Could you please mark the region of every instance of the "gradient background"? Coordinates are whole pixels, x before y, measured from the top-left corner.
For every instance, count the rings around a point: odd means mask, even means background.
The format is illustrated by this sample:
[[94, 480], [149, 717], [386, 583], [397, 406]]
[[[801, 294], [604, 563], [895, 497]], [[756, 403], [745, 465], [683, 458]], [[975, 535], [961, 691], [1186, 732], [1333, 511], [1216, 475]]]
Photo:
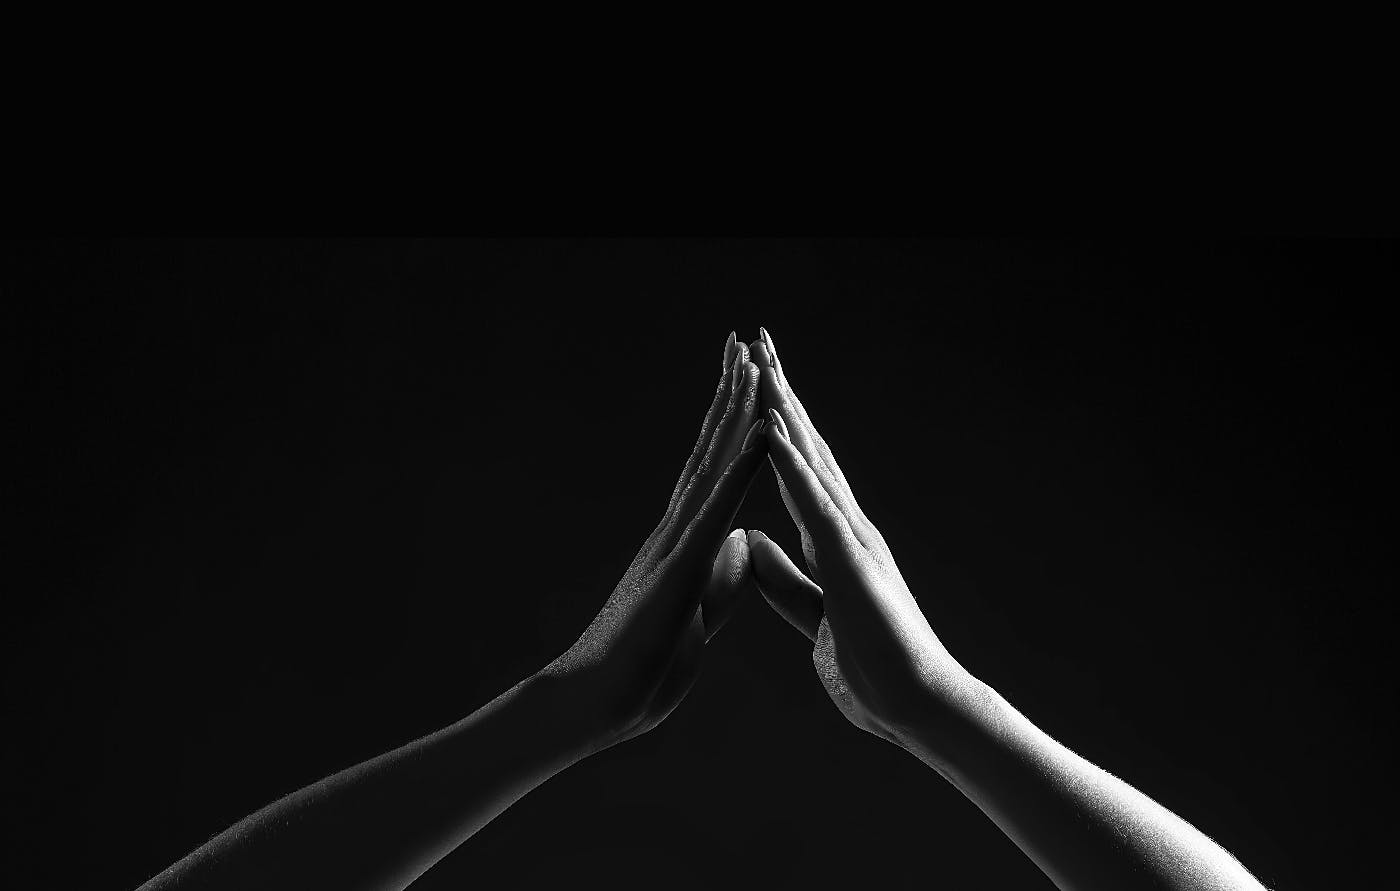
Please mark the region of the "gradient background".
[[[1334, 887], [1390, 862], [1396, 823], [1389, 759], [1395, 748], [1393, 327], [1383, 314], [1398, 292], [1393, 242], [1170, 242], [689, 241], [7, 242], [0, 250], [12, 399], [11, 570], [3, 630], [7, 762], [19, 779], [7, 794], [8, 875], [35, 869], [55, 886], [132, 888], [241, 816], [296, 788], [459, 718], [563, 651], [584, 628], [662, 512], [712, 393], [725, 334], [771, 329], [795, 385], [949, 650], [1052, 735], [1169, 806], [1233, 851], [1272, 888]], [[693, 693], [660, 729], [576, 766], [529, 795], [430, 872], [417, 887], [737, 887], [1050, 888], [1048, 881], [971, 803], [909, 755], [846, 724], [812, 673], [808, 644], [754, 594], [712, 644]], [[797, 537], [765, 468], [738, 519], [798, 553]]]

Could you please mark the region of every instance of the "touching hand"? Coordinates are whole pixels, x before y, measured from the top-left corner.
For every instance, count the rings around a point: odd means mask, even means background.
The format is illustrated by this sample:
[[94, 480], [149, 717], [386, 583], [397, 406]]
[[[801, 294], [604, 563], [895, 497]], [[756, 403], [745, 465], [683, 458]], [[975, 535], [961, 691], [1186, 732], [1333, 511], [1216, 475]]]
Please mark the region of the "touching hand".
[[731, 334], [726, 346], [723, 372], [694, 449], [676, 484], [662, 519], [643, 545], [611, 596], [577, 642], [540, 674], [562, 680], [562, 708], [584, 731], [589, 745], [601, 749], [654, 728], [677, 706], [697, 677], [704, 644], [726, 620], [750, 576], [748, 546], [742, 529], [726, 535], [767, 448], [757, 416], [759, 368], [749, 360], [749, 350]]
[[766, 430], [771, 461], [778, 476], [781, 495], [799, 531], [808, 574], [804, 574], [775, 542], [757, 530], [749, 533], [751, 568], [762, 594], [777, 612], [814, 642], [812, 658], [821, 681], [838, 708], [856, 726], [904, 746], [908, 727], [927, 724], [930, 713], [956, 708], [970, 690], [971, 678], [946, 650], [929, 625], [904, 580], [883, 537], [861, 509], [827, 443], [817, 431], [786, 376], [767, 331], [752, 346], [754, 360], [761, 370], [761, 396], [770, 421]]

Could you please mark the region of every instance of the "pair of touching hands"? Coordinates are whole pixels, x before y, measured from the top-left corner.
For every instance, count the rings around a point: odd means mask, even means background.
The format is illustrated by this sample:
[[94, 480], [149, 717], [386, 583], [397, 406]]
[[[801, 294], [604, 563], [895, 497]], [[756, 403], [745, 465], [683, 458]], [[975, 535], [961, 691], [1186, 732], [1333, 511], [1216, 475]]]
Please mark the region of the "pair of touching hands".
[[[1263, 887], [1227, 851], [1166, 808], [1049, 737], [949, 655], [922, 615], [879, 531], [864, 514], [830, 449], [802, 405], [768, 335], [748, 346], [729, 338], [715, 395], [665, 513], [592, 623], [563, 655], [476, 711], [445, 728], [311, 784], [255, 812], [173, 864], [145, 886], [150, 891], [201, 889], [403, 888], [529, 791], [580, 759], [656, 727], [679, 704], [697, 677], [706, 641], [724, 624], [751, 579], [778, 613], [811, 640], [815, 672], [836, 705], [854, 725], [907, 749], [963, 792], [1064, 891], [1246, 889]], [[730, 527], [765, 455], [776, 472], [780, 493], [800, 533], [806, 573], [767, 536]]]
[[[698, 675], [705, 643], [725, 623], [751, 579], [778, 613], [813, 642], [812, 656], [817, 675], [838, 708], [856, 726], [901, 745], [909, 722], [955, 704], [971, 678], [944, 648], [921, 613], [881, 534], [865, 515], [831, 451], [801, 403], [765, 329], [748, 347], [729, 335], [719, 381], [692, 452], [674, 488], [662, 520], [647, 539], [609, 599], [578, 641], [542, 673], [563, 682], [571, 708], [594, 747], [606, 747], [653, 729], [680, 703]], [[776, 543], [760, 532], [729, 528], [765, 456], [774, 467], [781, 496], [801, 536], [805, 574]]]
[[[766, 332], [749, 347], [729, 339], [720, 382], [690, 458], [672, 494], [666, 513], [597, 617], [573, 647], [541, 674], [566, 690], [564, 713], [579, 716], [585, 754], [653, 729], [679, 704], [697, 675], [705, 643], [725, 621], [751, 578], [777, 613], [811, 640], [814, 669], [833, 702], [854, 725], [908, 750], [970, 798], [1063, 891], [1262, 889], [1260, 884], [1227, 850], [1143, 793], [1054, 740], [952, 658], [929, 626], [878, 529], [864, 513], [831, 450], [800, 401], [770, 336]], [[806, 572], [763, 533], [729, 529], [765, 453], [773, 467], [783, 501], [799, 531]]]

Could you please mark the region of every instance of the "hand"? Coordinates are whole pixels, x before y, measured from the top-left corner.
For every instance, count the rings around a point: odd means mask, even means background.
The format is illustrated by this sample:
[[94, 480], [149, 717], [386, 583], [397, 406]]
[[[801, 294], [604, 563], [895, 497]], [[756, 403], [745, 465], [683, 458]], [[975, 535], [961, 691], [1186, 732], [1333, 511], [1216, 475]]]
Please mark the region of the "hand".
[[763, 595], [778, 613], [815, 643], [812, 658], [820, 679], [837, 707], [856, 726], [908, 748], [909, 731], [917, 724], [925, 731], [931, 714], [952, 714], [975, 689], [970, 675], [949, 654], [930, 627], [898, 569], [884, 538], [862, 511], [828, 445], [815, 428], [787, 378], [766, 329], [752, 347], [755, 363], [760, 367], [762, 403], [768, 412], [767, 438], [782, 497], [801, 535], [801, 547], [810, 576], [800, 571], [777, 544], [757, 530], [748, 533], [752, 572]]
[[611, 596], [577, 642], [540, 674], [559, 681], [561, 707], [583, 731], [588, 746], [597, 750], [643, 733], [658, 725], [685, 696], [698, 674], [704, 644], [726, 620], [750, 576], [748, 546], [742, 528], [725, 536], [767, 448], [757, 415], [759, 369], [749, 359], [749, 350], [731, 334], [726, 345], [721, 379], [691, 455], [676, 484], [662, 520], [643, 545]]

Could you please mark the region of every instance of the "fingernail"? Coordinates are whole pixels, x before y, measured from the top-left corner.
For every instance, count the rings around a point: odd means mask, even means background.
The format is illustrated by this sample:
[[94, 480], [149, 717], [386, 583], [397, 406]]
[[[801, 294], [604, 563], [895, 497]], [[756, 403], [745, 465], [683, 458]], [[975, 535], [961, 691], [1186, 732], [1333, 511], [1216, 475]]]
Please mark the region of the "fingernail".
[[[742, 355], [735, 355], [733, 363], [733, 367], [731, 381], [731, 391], [736, 391], [745, 368], [745, 361]], [[740, 346], [741, 351], [743, 346]]]
[[771, 336], [767, 331], [766, 328], [760, 327], [760, 335], [766, 346], [772, 360], [776, 362], [777, 356], [776, 347]]
[[728, 369], [732, 362], [737, 343], [736, 332], [731, 331], [727, 339], [723, 355], [722, 368]]
[[783, 439], [789, 439], [787, 429], [782, 418], [775, 409], [769, 408], [769, 418], [770, 424]]
[[740, 528], [736, 528], [729, 533], [728, 537], [732, 538], [747, 539], [746, 530]]
[[770, 368], [772, 368], [780, 382], [784, 380], [781, 364], [776, 350], [776, 346], [771, 335], [767, 332], [766, 328], [760, 327], [761, 337], [765, 344], [768, 355], [768, 360]]
[[765, 425], [764, 419], [759, 419], [752, 424], [741, 445], [740, 451], [744, 451], [748, 450], [761, 432]]

